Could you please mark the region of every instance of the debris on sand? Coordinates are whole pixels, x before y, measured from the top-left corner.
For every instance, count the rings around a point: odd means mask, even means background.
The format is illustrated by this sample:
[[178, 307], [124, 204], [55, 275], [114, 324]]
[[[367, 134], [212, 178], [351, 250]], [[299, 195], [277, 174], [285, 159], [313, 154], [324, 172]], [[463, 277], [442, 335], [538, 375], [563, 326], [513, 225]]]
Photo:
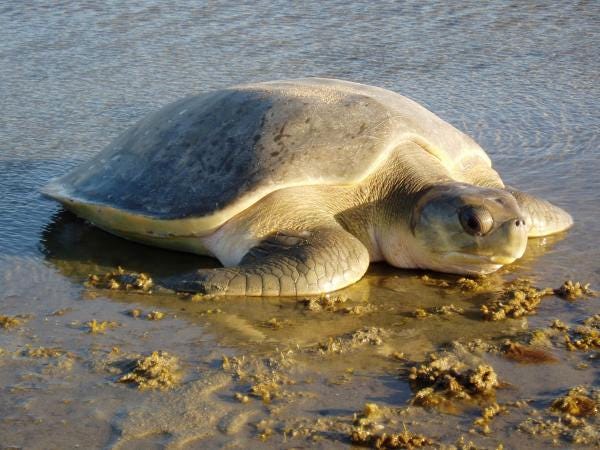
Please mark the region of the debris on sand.
[[552, 322], [551, 327], [551, 328], [559, 331], [568, 331], [569, 328], [565, 323], [558, 319], [556, 319]]
[[265, 328], [269, 328], [275, 330], [279, 330], [287, 327], [291, 325], [291, 321], [287, 319], [279, 319], [275, 317], [272, 317], [271, 319], [261, 322], [260, 325], [261, 326]]
[[157, 310], [153, 310], [145, 314], [141, 309], [137, 308], [131, 309], [126, 311], [126, 314], [131, 317], [136, 319], [142, 317], [144, 317], [146, 320], [157, 321], [164, 319], [167, 315], [165, 313]]
[[600, 390], [595, 389], [590, 392], [585, 387], [579, 386], [569, 390], [566, 396], [556, 398], [552, 403], [545, 418], [541, 411], [536, 411], [535, 417], [529, 417], [518, 426], [520, 430], [529, 434], [553, 438], [556, 445], [561, 438], [576, 444], [594, 446], [600, 445], [600, 425], [598, 421], [600, 409]]
[[223, 355], [221, 366], [224, 371], [230, 373], [235, 376], [239, 380], [243, 380], [247, 375], [246, 370], [246, 366], [248, 362], [244, 356], [238, 357], [234, 356], [230, 357]]
[[577, 417], [583, 417], [590, 416], [600, 413], [600, 404], [589, 396], [588, 390], [581, 386], [579, 386], [569, 390], [566, 396], [555, 399], [550, 407], [556, 411]]
[[154, 351], [149, 356], [138, 359], [135, 363], [130, 372], [120, 377], [118, 381], [126, 383], [136, 383], [139, 389], [166, 389], [174, 387], [181, 379], [177, 358], [163, 351]]
[[408, 431], [405, 426], [403, 432], [383, 432], [384, 426], [376, 422], [384, 413], [380, 407], [374, 403], [367, 403], [364, 408], [362, 414], [355, 414], [350, 436], [352, 442], [362, 446], [369, 446], [376, 449], [408, 449], [417, 448], [434, 445], [434, 441], [422, 435], [415, 434]]
[[56, 310], [49, 314], [48, 315], [48, 316], [59, 317], [63, 316], [68, 313], [72, 311], [72, 308], [66, 307], [68, 308], [63, 308]]
[[485, 320], [496, 321], [508, 318], [517, 318], [534, 313], [544, 296], [552, 295], [555, 290], [548, 288], [542, 290], [532, 287], [529, 280], [519, 279], [511, 283], [500, 293], [499, 298], [495, 299], [490, 304], [481, 306], [481, 312]]
[[220, 297], [217, 295], [201, 293], [194, 293], [194, 294], [186, 292], [176, 292], [177, 296], [182, 299], [189, 301], [193, 303], [199, 303], [213, 301]]
[[146, 316], [147, 319], [149, 320], [156, 321], [161, 320], [165, 317], [165, 313], [164, 313], [160, 311], [150, 311]]
[[341, 354], [365, 345], [370, 345], [379, 346], [383, 344], [383, 338], [387, 336], [388, 332], [382, 328], [374, 327], [364, 327], [354, 332], [335, 337], [330, 337], [327, 342], [318, 344], [318, 351], [322, 353], [336, 353]]
[[242, 403], [246, 403], [250, 397], [260, 398], [266, 404], [272, 403], [275, 399], [289, 399], [300, 394], [288, 391], [287, 387], [295, 385], [296, 381], [289, 376], [283, 369], [292, 367], [295, 363], [293, 359], [293, 352], [289, 350], [281, 352], [276, 356], [270, 358], [223, 356], [222, 365], [223, 371], [230, 373], [237, 381], [249, 382], [249, 386], [246, 395], [239, 393], [235, 393], [235, 398]]
[[571, 327], [559, 320], [554, 320], [550, 326], [551, 327], [535, 330], [532, 334], [530, 342], [541, 343], [548, 345], [562, 341], [568, 351], [587, 351], [596, 349], [600, 349], [600, 313], [583, 320], [582, 325]]
[[469, 278], [463, 277], [457, 280], [456, 285], [463, 291], [469, 291], [476, 292], [489, 289], [492, 287], [492, 284], [488, 278], [483, 276], [475, 278]]
[[501, 413], [506, 412], [507, 408], [495, 402], [490, 405], [486, 407], [482, 410], [482, 415], [474, 421], [474, 425], [481, 427], [481, 431], [485, 434], [490, 434], [491, 432], [490, 423], [492, 419]]
[[249, 390], [249, 395], [259, 398], [265, 403], [270, 403], [275, 399], [289, 397], [290, 393], [283, 389], [283, 386], [295, 384], [293, 380], [286, 376], [276, 372], [268, 375], [264, 374], [256, 374], [250, 377], [254, 379], [254, 383]]
[[478, 338], [464, 342], [454, 341], [450, 344], [455, 350], [466, 351], [475, 355], [487, 353], [497, 354], [501, 352], [500, 346], [483, 340]]
[[450, 284], [446, 281], [441, 279], [433, 278], [432, 278], [428, 275], [426, 274], [422, 276], [421, 275], [420, 280], [425, 284], [431, 286], [441, 287], [445, 288], [450, 287]]
[[412, 433], [407, 430], [397, 433], [379, 433], [375, 431], [370, 431], [363, 429], [356, 429], [352, 431], [351, 438], [352, 442], [361, 445], [366, 445], [376, 449], [410, 449], [430, 446], [434, 446], [434, 441], [422, 435]]
[[251, 400], [250, 399], [247, 395], [237, 392], [234, 394], [234, 398], [241, 403], [247, 403]]
[[413, 312], [413, 316], [420, 319], [430, 317], [434, 315], [441, 316], [446, 316], [459, 315], [464, 313], [464, 309], [456, 306], [453, 304], [448, 304], [434, 307], [426, 309], [422, 308], [418, 308]]
[[568, 280], [563, 283], [563, 285], [556, 289], [554, 289], [554, 293], [558, 296], [564, 299], [572, 301], [582, 297], [596, 296], [598, 294], [590, 288], [590, 283], [583, 284], [579, 282], [573, 282], [572, 280]]
[[453, 304], [449, 304], [447, 305], [442, 305], [438, 307], [434, 307], [432, 311], [435, 314], [444, 316], [448, 316], [458, 314], [462, 314], [464, 313], [464, 309], [460, 307], [458, 307]]
[[217, 314], [220, 314], [224, 312], [219, 308], [212, 309], [211, 307], [211, 309], [207, 309], [201, 312], [199, 315], [202, 316]]
[[503, 354], [508, 358], [523, 364], [532, 364], [555, 363], [559, 360], [553, 355], [544, 349], [533, 346], [524, 345], [516, 342], [508, 341], [503, 345], [502, 350]]
[[349, 299], [348, 297], [339, 295], [334, 295], [326, 294], [319, 297], [310, 297], [300, 300], [300, 303], [304, 306], [305, 310], [315, 312], [327, 311], [334, 312], [340, 309], [341, 305], [345, 304]]
[[[549, 288], [541, 289], [533, 287], [530, 280], [523, 278], [519, 278], [506, 284], [499, 294], [494, 298], [490, 304], [483, 305], [481, 309], [484, 319], [494, 321], [503, 320], [507, 318], [517, 318], [527, 315], [533, 314], [544, 296], [554, 295], [572, 301], [582, 297], [598, 296], [598, 292], [591, 289], [589, 283], [574, 282], [570, 280], [565, 281], [562, 286], [556, 289]], [[456, 287], [465, 292], [495, 291], [496, 287], [490, 278], [483, 277], [471, 278], [461, 277], [452, 285], [445, 281], [431, 278], [427, 275], [422, 275], [421, 280], [428, 285], [448, 288]], [[420, 318], [428, 317], [431, 312], [420, 308], [414, 311], [414, 316]]]
[[355, 315], [360, 315], [370, 313], [376, 311], [377, 307], [371, 304], [362, 304], [349, 306], [347, 303], [352, 300], [348, 297], [341, 295], [336, 295], [326, 294], [319, 297], [310, 297], [304, 298], [299, 301], [306, 311], [317, 312], [337, 312]]
[[591, 316], [583, 321], [583, 325], [587, 327], [595, 328], [600, 330], [600, 314], [596, 314], [593, 316]]
[[594, 349], [600, 349], [600, 329], [594, 327], [584, 326], [579, 326], [573, 329], [568, 330], [564, 335], [564, 341], [567, 349], [571, 351], [581, 350], [586, 351]]
[[274, 432], [274, 420], [269, 420], [263, 419], [253, 425], [258, 433], [257, 437], [264, 442], [268, 440], [272, 436]]
[[347, 306], [340, 309], [341, 312], [346, 314], [353, 315], [362, 315], [371, 313], [376, 311], [379, 309], [374, 305], [369, 303], [367, 304], [362, 304], [351, 306]]
[[443, 356], [429, 354], [429, 361], [424, 364], [411, 366], [408, 376], [411, 387], [415, 393], [412, 404], [428, 407], [449, 407], [449, 400], [464, 400], [468, 401], [478, 398], [486, 398], [493, 397], [499, 384], [497, 374], [491, 366], [486, 364], [468, 365], [453, 354], [449, 353]]
[[494, 286], [493, 282], [488, 278], [484, 276], [480, 276], [472, 278], [462, 277], [452, 283], [443, 279], [433, 278], [428, 275], [424, 275], [419, 278], [426, 285], [444, 288], [457, 288], [465, 292], [477, 292], [492, 289]]
[[7, 329], [15, 327], [20, 325], [23, 321], [22, 321], [20, 316], [14, 316], [0, 315], [0, 327]]
[[142, 312], [140, 309], [136, 308], [134, 309], [128, 310], [127, 313], [130, 316], [134, 318], [138, 318], [141, 316]]
[[85, 323], [88, 332], [92, 334], [103, 333], [109, 328], [114, 328], [118, 326], [118, 323], [113, 321], [98, 321], [95, 319], [92, 320]]
[[133, 290], [150, 293], [154, 283], [151, 277], [144, 273], [132, 272], [128, 272], [119, 266], [116, 270], [108, 272], [102, 275], [90, 274], [87, 281], [83, 284], [87, 287], [116, 290]]
[[414, 310], [412, 314], [415, 318], [422, 319], [426, 318], [431, 316], [431, 312], [430, 314], [426, 309], [422, 308], [418, 308]]
[[27, 356], [33, 358], [56, 358], [61, 356], [67, 353], [66, 351], [58, 348], [42, 347], [35, 348], [29, 347], [22, 351], [22, 356]]

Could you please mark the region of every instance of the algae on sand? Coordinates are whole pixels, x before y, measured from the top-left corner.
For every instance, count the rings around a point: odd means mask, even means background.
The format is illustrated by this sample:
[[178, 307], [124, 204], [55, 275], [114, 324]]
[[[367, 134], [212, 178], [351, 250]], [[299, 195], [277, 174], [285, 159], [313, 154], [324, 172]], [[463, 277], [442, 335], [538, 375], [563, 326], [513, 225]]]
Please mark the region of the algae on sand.
[[383, 342], [383, 338], [389, 335], [389, 331], [376, 327], [363, 327], [354, 332], [335, 337], [331, 337], [325, 342], [318, 344], [318, 351], [321, 353], [344, 353], [365, 345], [381, 346]]
[[506, 286], [498, 297], [488, 304], [481, 306], [481, 312], [484, 319], [494, 321], [502, 320], [508, 318], [518, 318], [527, 315], [534, 314], [541, 301], [544, 296], [552, 295], [554, 292], [551, 288], [543, 289], [538, 289], [532, 286], [530, 280], [519, 279], [510, 283]]
[[136, 383], [139, 389], [166, 389], [171, 388], [178, 384], [181, 378], [181, 375], [177, 358], [163, 351], [153, 351], [150, 355], [137, 360], [134, 366], [130, 372], [120, 377], [118, 381], [126, 383]]
[[581, 386], [570, 389], [566, 396], [555, 399], [550, 407], [554, 410], [577, 417], [591, 416], [600, 413], [600, 405], [598, 401], [590, 397], [588, 390]]
[[535, 330], [532, 334], [531, 339], [531, 343], [544, 343], [551, 346], [553, 342], [559, 340], [563, 342], [567, 350], [572, 351], [587, 351], [600, 349], [600, 315], [596, 314], [582, 321], [581, 325], [571, 327], [559, 320], [554, 320], [550, 327]]
[[385, 414], [383, 409], [374, 403], [366, 403], [361, 414], [355, 414], [352, 428], [350, 434], [351, 442], [357, 444], [364, 446], [370, 446], [377, 449], [407, 449], [424, 447], [434, 445], [434, 441], [427, 437], [408, 431], [405, 425], [402, 432], [383, 431], [386, 427], [378, 422]]
[[584, 284], [580, 282], [574, 282], [571, 280], [567, 280], [558, 288], [553, 291], [558, 296], [567, 300], [572, 301], [582, 297], [594, 296], [598, 294], [590, 288], [590, 283]]
[[589, 390], [581, 385], [569, 390], [567, 394], [554, 400], [546, 411], [538, 411], [535, 417], [529, 417], [518, 426], [520, 430], [529, 434], [552, 438], [557, 445], [560, 438], [575, 444], [594, 446], [600, 446], [600, 429], [598, 419], [600, 409], [600, 390], [596, 389]]
[[96, 319], [92, 319], [92, 320], [85, 323], [88, 332], [92, 334], [103, 333], [110, 328], [114, 328], [118, 326], [117, 322], [111, 321], [97, 321]]
[[144, 292], [151, 293], [154, 283], [151, 277], [145, 273], [129, 272], [119, 266], [116, 270], [108, 272], [102, 275], [90, 274], [87, 281], [84, 285], [87, 287], [116, 290], [134, 290]]
[[411, 387], [415, 392], [413, 403], [417, 405], [428, 407], [446, 407], [451, 406], [449, 400], [464, 400], [469, 401], [479, 398], [493, 398], [499, 385], [498, 377], [492, 366], [485, 364], [467, 364], [451, 352], [441, 356], [434, 354], [429, 355], [429, 360], [425, 364], [415, 365], [410, 368], [408, 376]]
[[22, 321], [18, 316], [14, 316], [0, 315], [0, 327], [4, 328], [6, 329], [15, 327], [21, 324], [23, 322]]

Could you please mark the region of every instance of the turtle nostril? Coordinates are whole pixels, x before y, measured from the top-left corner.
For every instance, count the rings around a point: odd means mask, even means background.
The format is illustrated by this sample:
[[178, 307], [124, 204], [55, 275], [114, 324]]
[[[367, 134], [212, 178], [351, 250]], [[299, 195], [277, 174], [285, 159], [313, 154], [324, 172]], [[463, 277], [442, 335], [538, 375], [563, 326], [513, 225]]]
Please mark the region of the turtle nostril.
[[521, 226], [525, 226], [525, 221], [521, 219], [517, 219], [515, 222], [515, 226], [519, 227]]

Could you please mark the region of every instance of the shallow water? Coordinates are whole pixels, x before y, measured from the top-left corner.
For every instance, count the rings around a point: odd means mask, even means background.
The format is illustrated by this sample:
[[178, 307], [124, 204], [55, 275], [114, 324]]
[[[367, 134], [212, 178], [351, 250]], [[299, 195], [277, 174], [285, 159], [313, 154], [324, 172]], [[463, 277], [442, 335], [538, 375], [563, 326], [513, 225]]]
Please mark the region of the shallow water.
[[[294, 299], [236, 299], [195, 303], [176, 297], [87, 290], [82, 286], [87, 274], [103, 272], [119, 266], [156, 275], [216, 264], [210, 259], [152, 249], [120, 240], [81, 222], [38, 194], [39, 187], [102, 149], [114, 137], [149, 112], [184, 95], [244, 82], [308, 76], [338, 77], [388, 88], [413, 98], [476, 139], [486, 149], [506, 182], [564, 206], [577, 223], [564, 237], [531, 241], [525, 258], [492, 278], [498, 282], [517, 277], [533, 277], [536, 285], [556, 287], [569, 278], [585, 281], [600, 289], [599, 134], [600, 8], [596, 1], [549, 5], [465, 2], [456, 5], [384, 2], [331, 2], [293, 7], [286, 2], [260, 2], [245, 6], [236, 4], [138, 1], [104, 7], [95, 2], [22, 2], [0, 5], [0, 315], [30, 315], [20, 327], [0, 331], [0, 445], [9, 447], [55, 448], [120, 446], [131, 448], [228, 446], [232, 448], [314, 446], [323, 448], [348, 447], [348, 435], [331, 429], [290, 438], [284, 428], [329, 420], [347, 423], [366, 401], [401, 408], [412, 396], [406, 379], [399, 375], [401, 364], [388, 356], [397, 350], [416, 360], [454, 339], [495, 339], [549, 324], [555, 317], [571, 324], [600, 311], [598, 299], [570, 303], [554, 297], [544, 301], [536, 316], [496, 323], [481, 322], [477, 311], [485, 296], [423, 284], [420, 273], [374, 265], [365, 279], [345, 291], [351, 305], [373, 305], [375, 312], [359, 315], [308, 311]], [[500, 377], [513, 387], [499, 393], [501, 401], [529, 398], [540, 410], [573, 385], [599, 386], [598, 357], [556, 349], [561, 361], [550, 366], [523, 366], [492, 358]], [[523, 415], [517, 411], [495, 420], [492, 435], [471, 434], [473, 411], [450, 416], [418, 408], [405, 420], [408, 426], [449, 444], [462, 435], [485, 447], [544, 447], [551, 441], [514, 431]], [[276, 367], [296, 382], [288, 387], [295, 395], [264, 404], [254, 398], [247, 405], [232, 401], [233, 392], [244, 392], [249, 383], [232, 378], [219, 368], [222, 355], [281, 358], [284, 353], [293, 363]], [[147, 393], [116, 382], [124, 360], [159, 349], [178, 355], [185, 371], [183, 388], [167, 393]], [[381, 327], [389, 332], [382, 346], [369, 346], [338, 355], [314, 353], [314, 345], [364, 326]], [[450, 304], [464, 308], [467, 314], [419, 320], [411, 316], [412, 310]], [[69, 354], [56, 358], [31, 358], [22, 352], [29, 347], [57, 347]], [[123, 313], [134, 307], [167, 313], [162, 321], [136, 320]], [[86, 332], [84, 322], [93, 319], [119, 322], [119, 326], [97, 336]], [[275, 432], [263, 443], [257, 436], [266, 422]], [[274, 317], [285, 323], [275, 330], [267, 322]], [[575, 369], [584, 360], [588, 368]]]

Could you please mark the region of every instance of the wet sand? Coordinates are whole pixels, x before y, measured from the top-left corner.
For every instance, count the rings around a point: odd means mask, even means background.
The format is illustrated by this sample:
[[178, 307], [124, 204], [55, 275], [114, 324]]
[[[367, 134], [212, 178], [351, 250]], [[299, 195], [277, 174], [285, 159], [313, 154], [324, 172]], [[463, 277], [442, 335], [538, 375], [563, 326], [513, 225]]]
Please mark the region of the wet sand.
[[[547, 342], [534, 341], [536, 329], [547, 329], [555, 317], [572, 326], [598, 309], [598, 298], [587, 296], [570, 301], [553, 294], [545, 296], [530, 316], [487, 322], [480, 307], [497, 301], [509, 280], [528, 275], [537, 287], [560, 287], [563, 279], [541, 277], [532, 267], [545, 251], [533, 246], [518, 266], [506, 269], [472, 286], [458, 277], [414, 271], [397, 271], [382, 264], [374, 266], [364, 280], [327, 298], [298, 299], [248, 298], [206, 299], [189, 296], [84, 287], [89, 273], [101, 274], [127, 261], [126, 269], [162, 274], [213, 262], [191, 256], [185, 262], [175, 254], [121, 241], [63, 212], [44, 235], [45, 265], [28, 258], [15, 259], [12, 267], [4, 272], [4, 299], [2, 312], [18, 320], [1, 331], [0, 377], [3, 391], [0, 430], [10, 446], [28, 448], [85, 446], [127, 448], [182, 447], [271, 448], [313, 446], [320, 448], [347, 448], [356, 429], [370, 430], [370, 434], [416, 432], [442, 445], [455, 445], [461, 438], [487, 448], [532, 446], [541, 447], [556, 439], [559, 446], [583, 438], [590, 446], [598, 444], [598, 436], [581, 426], [568, 427], [566, 436], [534, 435], [527, 431], [527, 420], [556, 421], [564, 415], [551, 411], [552, 402], [575, 386], [597, 387], [598, 347], [569, 351], [560, 335], [550, 334]], [[415, 406], [418, 389], [410, 383], [410, 367], [424, 365], [432, 352], [442, 356], [447, 352], [472, 365], [491, 365], [501, 383], [491, 396], [449, 397], [439, 404]], [[158, 350], [177, 361], [155, 375], [168, 378], [165, 383], [122, 383], [127, 374], [135, 372], [136, 362]], [[504, 351], [507, 339], [538, 350], [550, 357], [532, 363], [517, 355], [517, 361]], [[354, 413], [360, 414], [367, 403], [376, 403], [384, 412], [357, 428]], [[498, 404], [502, 413], [480, 425], [476, 424], [486, 407]], [[106, 250], [101, 258], [92, 257], [97, 244]], [[582, 419], [597, 428], [596, 414]], [[151, 372], [138, 371], [138, 381]]]

